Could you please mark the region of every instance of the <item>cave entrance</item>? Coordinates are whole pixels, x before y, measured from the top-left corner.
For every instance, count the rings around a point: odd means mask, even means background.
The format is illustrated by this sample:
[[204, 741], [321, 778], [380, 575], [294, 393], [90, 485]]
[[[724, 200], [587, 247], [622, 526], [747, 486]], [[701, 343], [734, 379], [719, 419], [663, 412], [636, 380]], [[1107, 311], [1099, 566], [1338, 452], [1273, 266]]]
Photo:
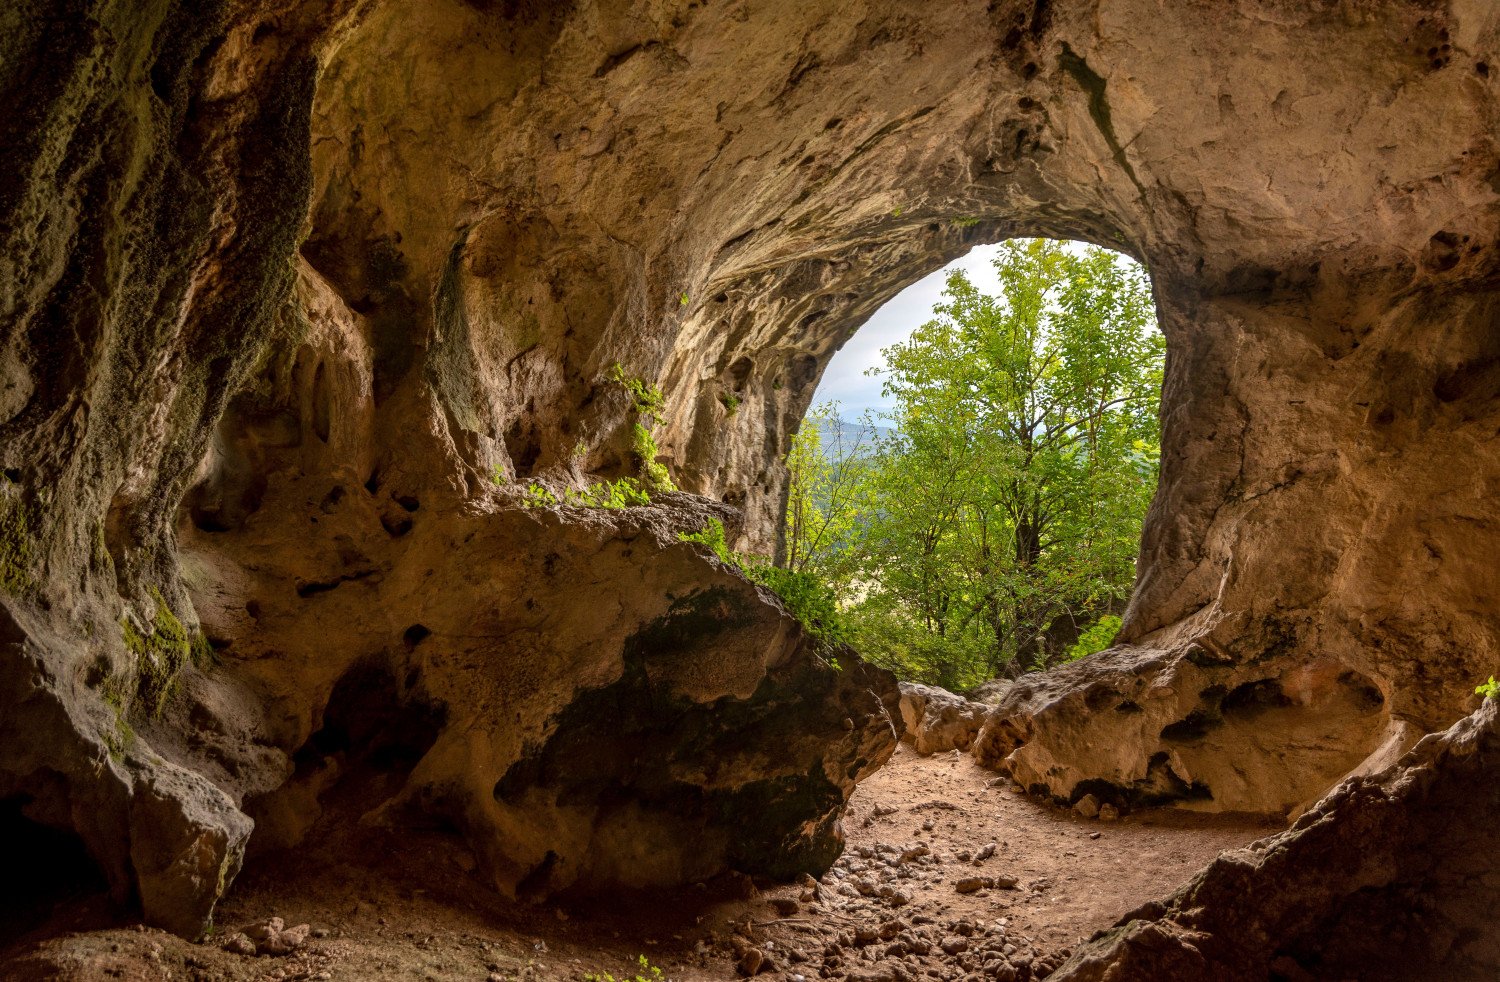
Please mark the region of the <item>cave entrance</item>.
[[1160, 440], [1159, 405], [1165, 349], [1145, 269], [1124, 255], [1085, 243], [1044, 239], [1016, 239], [976, 249], [912, 285], [884, 305], [829, 361], [786, 459], [790, 478], [783, 515], [783, 562], [836, 596], [843, 635], [869, 659], [907, 680], [967, 693], [991, 681], [1075, 660], [1110, 645], [1133, 586], [1142, 525], [1156, 487]]

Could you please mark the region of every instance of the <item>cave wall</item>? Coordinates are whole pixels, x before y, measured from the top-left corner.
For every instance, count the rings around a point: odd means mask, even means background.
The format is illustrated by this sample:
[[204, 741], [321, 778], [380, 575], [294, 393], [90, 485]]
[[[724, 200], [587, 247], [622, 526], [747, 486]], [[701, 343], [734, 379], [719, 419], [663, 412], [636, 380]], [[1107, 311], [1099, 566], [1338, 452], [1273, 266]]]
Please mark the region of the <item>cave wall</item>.
[[[662, 616], [661, 595], [635, 596], [587, 663], [567, 662], [550, 627], [501, 620], [482, 646], [408, 639], [435, 594], [462, 605], [510, 605], [537, 561], [613, 555], [646, 532], [565, 508], [544, 521], [519, 508], [526, 481], [561, 489], [631, 472], [633, 410], [610, 366], [663, 384], [660, 456], [684, 491], [721, 502], [738, 546], [773, 551], [785, 478], [779, 460], [831, 354], [882, 301], [972, 245], [1016, 235], [1077, 236], [1127, 251], [1149, 265], [1170, 350], [1163, 399], [1163, 469], [1121, 642], [1067, 684], [1014, 688], [983, 745], [1065, 799], [1091, 778], [1122, 787], [1161, 778], [1255, 810], [1290, 804], [1209, 780], [1242, 745], [1167, 746], [1216, 697], [1272, 681], [1305, 712], [1322, 744], [1309, 795], [1370, 752], [1390, 756], [1466, 712], [1472, 684], [1497, 668], [1493, 570], [1496, 407], [1497, 13], [1482, 0], [1190, 3], [1149, 0], [827, 4], [398, 0], [109, 5], [54, 0], [0, 12], [0, 90], [28, 109], [0, 121], [0, 274], [6, 311], [0, 459], [6, 474], [0, 568], [6, 615], [0, 796], [81, 835], [122, 896], [134, 892], [157, 920], [191, 934], [235, 872], [254, 812], [268, 839], [306, 834], [294, 803], [318, 797], [296, 758], [324, 723], [339, 678], [371, 656], [418, 676], [398, 689], [459, 719], [489, 719], [464, 670], [502, 686], [543, 675], [518, 725], [460, 753], [438, 736], [388, 801], [436, 809], [464, 826], [502, 889], [604, 878], [619, 856], [584, 834], [558, 859], [497, 831], [540, 821], [563, 793], [569, 705], [628, 676], [625, 640]], [[749, 701], [786, 666], [805, 664], [825, 693], [800, 759], [837, 745], [833, 797], [794, 793], [783, 819], [817, 817], [816, 852], [836, 840], [837, 803], [894, 741], [890, 680], [870, 676], [868, 700], [833, 682], [767, 598], [735, 585], [757, 626], [729, 674], [697, 689], [693, 706]], [[651, 546], [609, 568], [628, 581], [664, 561], [681, 589], [730, 575], [673, 538], [711, 513], [683, 498], [649, 523]], [[1319, 685], [1286, 683], [1309, 665], [1363, 697], [1360, 725], [1344, 729]], [[521, 758], [539, 761], [513, 812], [491, 790]], [[1258, 760], [1294, 752], [1304, 729], [1258, 729]], [[794, 856], [808, 843], [771, 836], [770, 852]], [[1150, 714], [1112, 712], [1151, 689]]]

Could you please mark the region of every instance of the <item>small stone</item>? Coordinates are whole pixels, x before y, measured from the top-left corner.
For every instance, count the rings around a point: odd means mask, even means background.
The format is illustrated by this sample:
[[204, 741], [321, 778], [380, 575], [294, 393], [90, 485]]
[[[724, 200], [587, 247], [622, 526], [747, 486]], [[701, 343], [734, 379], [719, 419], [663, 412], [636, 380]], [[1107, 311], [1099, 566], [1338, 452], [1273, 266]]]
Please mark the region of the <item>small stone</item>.
[[1100, 807], [1098, 799], [1093, 794], [1086, 794], [1073, 805], [1073, 812], [1083, 818], [1094, 818], [1100, 814]]
[[284, 920], [280, 917], [272, 917], [265, 921], [252, 924], [241, 928], [241, 932], [252, 940], [261, 941], [279, 934], [284, 928]]
[[785, 917], [791, 916], [799, 912], [800, 906], [796, 900], [790, 898], [774, 898], [771, 902], [778, 915]]
[[[1005, 890], [1012, 890], [1017, 889], [1019, 882], [1017, 877], [1005, 875], [1001, 875], [993, 878], [995, 888]], [[1001, 924], [1007, 923], [1003, 918]]]
[[1096, 831], [1089, 834], [1091, 835], [1088, 837], [1093, 840], [1097, 840], [1101, 838], [1102, 833]]
[[955, 888], [958, 893], [967, 894], [976, 892], [994, 885], [994, 879], [987, 877], [965, 877], [958, 880], [955, 884]]
[[236, 932], [226, 937], [221, 945], [221, 949], [227, 952], [248, 957], [254, 957], [257, 953], [255, 943], [242, 932]]
[[989, 842], [978, 850], [974, 858], [976, 863], [990, 858], [995, 854], [997, 847], [996, 842]]
[[762, 968], [765, 962], [765, 955], [757, 948], [752, 947], [745, 950], [738, 963], [740, 973], [748, 977], [756, 975]]
[[941, 941], [939, 946], [943, 952], [951, 956], [955, 956], [968, 950], [969, 942], [966, 938], [956, 935], [945, 938]]
[[899, 857], [899, 862], [904, 864], [929, 855], [930, 851], [929, 847], [924, 844], [919, 843], [903, 851]]
[[1119, 811], [1113, 804], [1105, 803], [1099, 808], [1098, 818], [1103, 821], [1114, 821], [1118, 819], [1120, 815]]

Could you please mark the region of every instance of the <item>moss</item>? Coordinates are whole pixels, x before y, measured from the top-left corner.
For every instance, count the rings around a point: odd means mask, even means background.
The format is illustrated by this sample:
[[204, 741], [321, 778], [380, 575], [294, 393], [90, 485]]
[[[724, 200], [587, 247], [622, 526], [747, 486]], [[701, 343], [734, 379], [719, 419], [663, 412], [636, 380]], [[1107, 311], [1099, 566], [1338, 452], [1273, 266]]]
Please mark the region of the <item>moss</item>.
[[112, 568], [113, 562], [108, 549], [103, 523], [95, 523], [91, 542], [91, 553], [90, 557], [91, 565], [96, 572], [105, 573]]
[[100, 688], [103, 699], [113, 712], [113, 727], [101, 734], [112, 760], [118, 763], [122, 762], [126, 753], [135, 742], [135, 733], [126, 717], [129, 688], [128, 680], [118, 675], [109, 675], [105, 679]]
[[719, 401], [725, 408], [727, 415], [731, 416], [735, 415], [742, 401], [739, 397], [731, 393], [721, 393], [718, 397]]
[[5, 479], [5, 495], [0, 501], [0, 589], [14, 596], [27, 593], [36, 585], [31, 571], [36, 558], [35, 541], [36, 518], [34, 508], [23, 499], [19, 488]]
[[156, 602], [155, 616], [150, 632], [143, 634], [128, 617], [121, 620], [122, 638], [126, 647], [134, 657], [138, 695], [146, 704], [152, 717], [160, 715], [175, 688], [181, 670], [190, 663], [204, 668], [213, 661], [212, 650], [200, 633], [190, 632], [173, 612], [159, 591], [152, 587], [151, 593]]

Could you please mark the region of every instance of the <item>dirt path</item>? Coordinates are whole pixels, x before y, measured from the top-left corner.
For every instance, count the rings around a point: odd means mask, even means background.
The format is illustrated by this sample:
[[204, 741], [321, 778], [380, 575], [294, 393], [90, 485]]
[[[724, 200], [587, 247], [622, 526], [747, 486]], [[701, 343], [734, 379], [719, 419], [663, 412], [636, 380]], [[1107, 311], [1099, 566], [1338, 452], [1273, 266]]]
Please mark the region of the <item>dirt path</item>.
[[[9, 962], [0, 962], [0, 976], [10, 979], [200, 980], [206, 982], [261, 980], [463, 980], [582, 979], [607, 972], [622, 982], [641, 972], [640, 955], [669, 979], [687, 982], [737, 977], [737, 965], [760, 963], [762, 978], [853, 977], [864, 981], [959, 977], [972, 970], [1019, 979], [1044, 973], [1062, 950], [1147, 900], [1163, 895], [1221, 851], [1257, 839], [1271, 828], [1240, 820], [1166, 812], [1109, 822], [1089, 821], [1038, 804], [1006, 787], [990, 787], [996, 776], [956, 753], [923, 758], [903, 748], [888, 766], [859, 788], [846, 821], [850, 848], [818, 888], [785, 885], [757, 893], [741, 879], [664, 896], [619, 895], [580, 905], [529, 907], [505, 904], [476, 877], [472, 858], [452, 834], [439, 829], [398, 834], [360, 829], [357, 840], [331, 841], [323, 848], [252, 863], [219, 909], [217, 937], [197, 946], [150, 929], [89, 930], [107, 914], [97, 897], [72, 904]], [[311, 927], [307, 937], [290, 955], [248, 957], [221, 949], [233, 928], [274, 917]], [[963, 878], [994, 878], [1001, 884], [958, 893]], [[974, 858], [992, 842], [994, 854], [975, 863]], [[368, 857], [369, 865], [350, 864], [350, 854]]]

